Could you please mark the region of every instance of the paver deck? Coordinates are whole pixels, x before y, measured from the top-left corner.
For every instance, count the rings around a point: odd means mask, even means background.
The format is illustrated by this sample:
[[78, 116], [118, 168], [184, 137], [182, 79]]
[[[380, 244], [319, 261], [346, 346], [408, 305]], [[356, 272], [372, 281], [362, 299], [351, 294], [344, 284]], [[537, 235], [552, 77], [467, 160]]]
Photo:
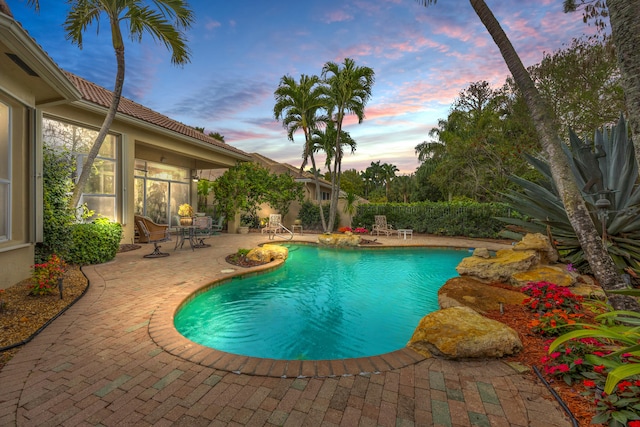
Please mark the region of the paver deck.
[[[520, 374], [498, 359], [466, 362], [426, 359], [407, 349], [377, 357], [339, 361], [279, 361], [238, 356], [202, 347], [183, 338], [173, 328], [173, 315], [179, 303], [196, 290], [210, 283], [247, 271], [227, 264], [224, 259], [228, 254], [269, 241], [264, 235], [252, 233], [248, 235], [224, 234], [210, 238], [211, 248], [173, 250], [167, 258], [147, 259], [141, 256], [151, 251], [150, 246], [117, 255], [115, 261], [83, 268], [91, 286], [85, 296], [19, 351], [0, 373], [0, 426], [152, 425], [221, 426], [516, 426], [564, 427], [572, 425], [547, 389], [531, 375]], [[386, 245], [418, 245], [501, 248], [498, 244], [456, 239], [443, 239], [414, 235], [414, 240], [375, 236]], [[296, 241], [316, 241], [315, 235], [296, 236]]]

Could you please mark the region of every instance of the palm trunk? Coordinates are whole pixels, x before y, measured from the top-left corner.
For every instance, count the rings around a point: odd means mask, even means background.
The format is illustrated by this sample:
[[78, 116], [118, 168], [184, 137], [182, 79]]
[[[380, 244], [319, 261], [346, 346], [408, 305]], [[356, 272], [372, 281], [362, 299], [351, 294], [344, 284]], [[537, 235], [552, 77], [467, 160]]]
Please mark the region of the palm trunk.
[[309, 150], [308, 155], [311, 160], [312, 164], [314, 178], [316, 190], [316, 199], [318, 202], [321, 221], [323, 232], [327, 232], [326, 220], [325, 222], [321, 197], [321, 193], [319, 179], [319, 174], [316, 165], [315, 159], [313, 153], [313, 149], [311, 139], [311, 130], [307, 127], [303, 125], [303, 131], [305, 138], [306, 146]]
[[617, 50], [618, 64], [621, 74], [621, 83], [624, 90], [627, 113], [633, 139], [636, 161], [640, 166], [640, 57], [637, 53], [638, 46], [640, 46], [640, 21], [638, 21], [638, 13], [640, 9], [640, 0], [606, 0], [610, 18], [612, 37]]
[[[576, 184], [568, 162], [561, 146], [562, 142], [550, 116], [550, 110], [539, 93], [511, 43], [493, 14], [486, 4], [484, 0], [470, 0], [472, 7], [498, 47], [517, 85], [522, 92], [532, 116], [542, 147], [547, 155], [553, 178], [565, 208], [569, 220], [576, 234], [590, 266], [597, 280], [605, 291], [624, 289], [628, 287], [618, 273], [616, 266], [606, 250], [590, 216], [583, 198]], [[610, 303], [617, 309], [628, 309], [640, 311], [640, 306], [634, 298], [621, 296], [609, 296]]]
[[81, 195], [91, 173], [92, 166], [108, 133], [117, 112], [123, 88], [125, 73], [125, 68], [124, 45], [115, 49], [117, 65], [117, 71], [112, 100], [107, 114], [104, 121], [83, 165], [82, 171], [79, 177], [69, 202], [69, 207], [74, 210], [77, 208]]
[[2, 13], [8, 16], [13, 18], [12, 12], [11, 11], [8, 5], [5, 0], [0, 0], [0, 13]]
[[340, 146], [341, 142], [340, 138], [343, 118], [344, 118], [343, 107], [339, 105], [336, 123], [336, 129], [337, 131], [335, 148], [334, 171], [331, 182], [332, 184], [330, 206], [329, 231], [333, 231], [335, 224], [335, 219], [337, 212], [339, 186], [339, 174], [341, 159], [341, 153]]

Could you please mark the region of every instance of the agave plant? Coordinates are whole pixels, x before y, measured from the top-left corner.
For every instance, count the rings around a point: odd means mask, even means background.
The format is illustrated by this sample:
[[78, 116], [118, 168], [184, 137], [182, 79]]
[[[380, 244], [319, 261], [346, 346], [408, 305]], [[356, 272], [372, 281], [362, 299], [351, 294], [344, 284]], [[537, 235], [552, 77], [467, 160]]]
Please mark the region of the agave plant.
[[[601, 235], [610, 255], [619, 269], [635, 277], [640, 273], [640, 216], [638, 212], [640, 205], [640, 189], [638, 185], [638, 166], [635, 159], [633, 145], [629, 138], [625, 121], [622, 116], [618, 123], [611, 130], [605, 129], [597, 131], [593, 142], [583, 141], [571, 131], [569, 144], [563, 147], [597, 230]], [[566, 214], [562, 201], [554, 184], [548, 164], [540, 158], [527, 155], [527, 159], [543, 178], [536, 183], [517, 177], [510, 178], [524, 189], [523, 193], [512, 191], [505, 195], [516, 210], [529, 217], [530, 221], [511, 218], [499, 218], [505, 222], [532, 232], [537, 232], [549, 235], [563, 258], [578, 268], [588, 268], [578, 240]], [[516, 232], [503, 232], [506, 237], [517, 238]]]

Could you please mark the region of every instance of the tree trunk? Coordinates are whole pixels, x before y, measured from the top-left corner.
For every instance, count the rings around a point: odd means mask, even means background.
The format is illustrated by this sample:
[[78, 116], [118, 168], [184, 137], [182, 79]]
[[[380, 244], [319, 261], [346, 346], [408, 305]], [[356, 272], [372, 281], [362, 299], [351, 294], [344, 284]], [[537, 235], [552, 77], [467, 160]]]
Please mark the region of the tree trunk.
[[637, 53], [640, 42], [640, 0], [607, 0], [613, 42], [617, 50], [618, 64], [621, 74], [621, 84], [624, 90], [627, 113], [633, 139], [636, 161], [640, 166], [640, 57]]
[[93, 164], [109, 131], [115, 117], [120, 101], [123, 88], [125, 73], [125, 68], [124, 45], [115, 48], [115, 52], [117, 64], [117, 71], [112, 100], [107, 114], [101, 127], [97, 137], [92, 146], [83, 165], [82, 171], [79, 177], [69, 202], [69, 207], [74, 210], [78, 207], [79, 200], [90, 175]]
[[311, 134], [311, 130], [307, 127], [303, 125], [303, 131], [305, 138], [306, 147], [310, 148], [309, 149], [309, 156], [311, 160], [312, 164], [314, 178], [316, 190], [316, 199], [318, 202], [321, 221], [323, 232], [327, 232], [326, 220], [325, 222], [321, 197], [321, 193], [319, 179], [319, 173], [316, 167], [315, 159], [313, 153], [313, 146]]
[[[597, 280], [605, 291], [624, 289], [628, 287], [618, 273], [616, 266], [606, 250], [591, 218], [561, 146], [562, 142], [550, 116], [550, 110], [539, 93], [511, 43], [493, 14], [486, 4], [484, 0], [470, 0], [472, 7], [500, 50], [504, 60], [513, 76], [514, 80], [522, 92], [531, 113], [540, 142], [547, 155], [553, 178], [565, 208], [569, 220], [577, 236], [586, 258]], [[640, 305], [634, 298], [614, 295], [609, 295], [609, 300], [615, 309], [627, 309], [640, 311]]]

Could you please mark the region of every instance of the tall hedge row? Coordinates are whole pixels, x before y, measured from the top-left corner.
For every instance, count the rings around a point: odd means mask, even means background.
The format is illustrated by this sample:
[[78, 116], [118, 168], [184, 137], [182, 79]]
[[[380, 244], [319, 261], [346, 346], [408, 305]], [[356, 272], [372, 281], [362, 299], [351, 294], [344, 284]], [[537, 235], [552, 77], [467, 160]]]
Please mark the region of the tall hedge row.
[[507, 205], [498, 203], [452, 202], [421, 202], [409, 204], [398, 204], [390, 203], [380, 204], [372, 203], [359, 205], [352, 223], [354, 227], [364, 227], [370, 230], [374, 222], [374, 215], [385, 215], [388, 223], [393, 225], [394, 229], [403, 228], [413, 229], [415, 232], [447, 236], [461, 236], [479, 238], [499, 238], [498, 233], [505, 228], [505, 223], [495, 219], [499, 217], [508, 217], [519, 216], [519, 214]]

